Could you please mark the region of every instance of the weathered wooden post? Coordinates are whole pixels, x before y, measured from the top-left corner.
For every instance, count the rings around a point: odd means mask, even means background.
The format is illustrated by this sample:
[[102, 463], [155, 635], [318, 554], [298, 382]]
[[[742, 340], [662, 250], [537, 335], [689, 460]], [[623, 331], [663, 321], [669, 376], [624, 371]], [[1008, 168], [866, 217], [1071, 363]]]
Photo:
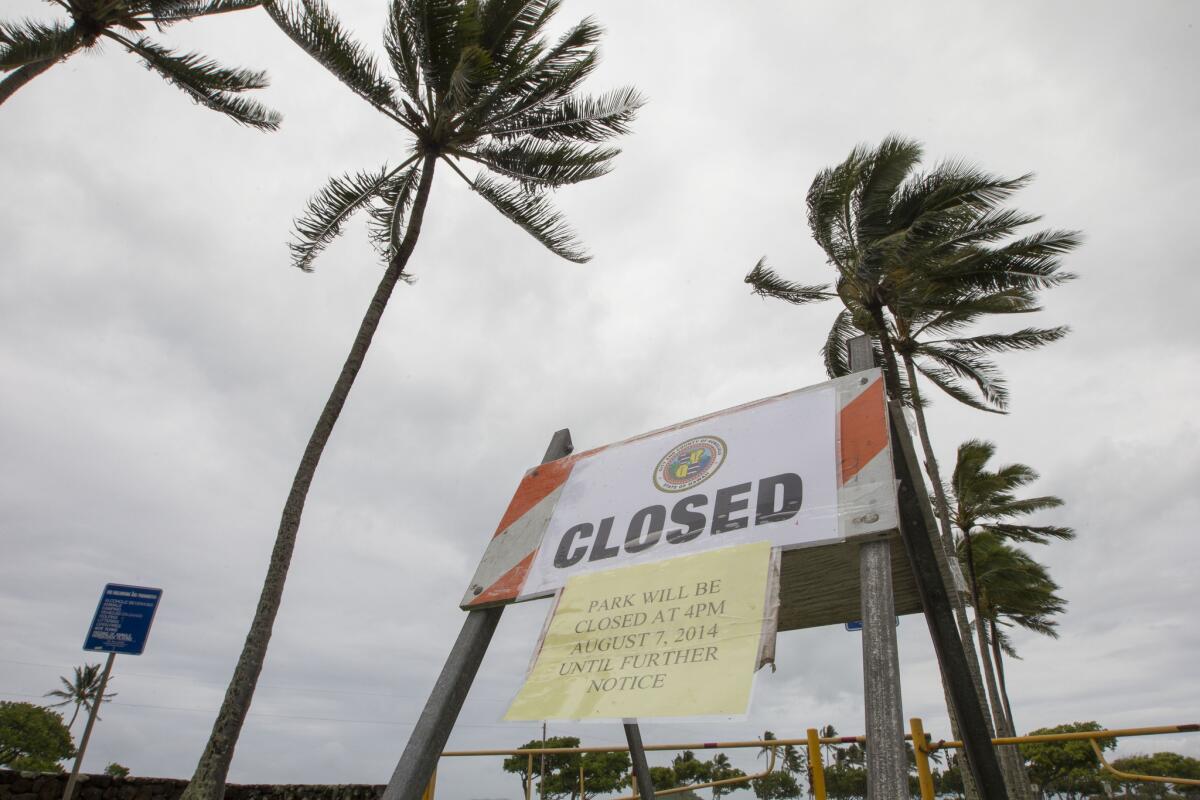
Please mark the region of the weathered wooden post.
[[[500, 606], [469, 611], [459, 635], [434, 686], [383, 795], [382, 800], [419, 800], [431, 776], [475, 677], [504, 609]], [[573, 449], [569, 429], [562, 429], [554, 434], [542, 460], [546, 463], [569, 455]]]
[[[890, 800], [907, 796], [907, 765], [904, 736], [890, 542], [885, 540], [863, 542], [859, 547], [863, 635], [862, 642], [864, 677], [865, 731], [867, 740], [866, 759], [869, 800]], [[851, 373], [875, 368], [870, 337], [863, 334], [848, 341]]]

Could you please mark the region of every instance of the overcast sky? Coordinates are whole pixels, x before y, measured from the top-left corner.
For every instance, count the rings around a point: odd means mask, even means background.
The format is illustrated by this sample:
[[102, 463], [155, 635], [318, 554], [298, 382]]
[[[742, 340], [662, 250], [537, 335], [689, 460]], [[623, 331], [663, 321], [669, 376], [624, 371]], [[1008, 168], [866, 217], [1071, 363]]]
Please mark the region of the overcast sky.
[[[439, 174], [411, 269], [418, 283], [398, 288], [313, 485], [265, 670], [230, 773], [231, 782], [385, 782], [464, 616], [456, 605], [515, 486], [559, 427], [582, 449], [825, 379], [817, 350], [836, 310], [832, 304], [799, 309], [751, 297], [741, 278], [763, 254], [787, 277], [815, 284], [830, 274], [806, 227], [803, 197], [814, 173], [894, 131], [924, 141], [929, 161], [958, 156], [1001, 174], [1038, 173], [1015, 205], [1087, 236], [1067, 265], [1081, 279], [1049, 294], [1035, 324], [1071, 324], [1074, 334], [1045, 351], [1003, 358], [1014, 397], [1009, 416], [980, 415], [937, 396], [929, 412], [936, 449], [947, 470], [960, 440], [994, 439], [1000, 462], [1023, 461], [1043, 474], [1034, 491], [1062, 496], [1067, 506], [1041, 520], [1075, 526], [1078, 540], [1036, 549], [1071, 602], [1058, 641], [1016, 632], [1021, 659], [1007, 664], [1018, 729], [1082, 720], [1129, 727], [1200, 719], [1197, 604], [1200, 432], [1194, 418], [1199, 343], [1190, 302], [1197, 288], [1195, 223], [1200, 104], [1195, 3], [727, 3], [566, 0], [558, 26], [595, 13], [608, 30], [592, 92], [632, 82], [650, 98], [612, 174], [559, 196], [596, 258], [584, 267], [559, 261], [448, 174]], [[295, 464], [380, 273], [359, 222], [304, 275], [287, 263], [291, 219], [330, 174], [398, 162], [408, 147], [401, 131], [313, 64], [256, 11], [175, 27], [166, 39], [233, 64], [269, 68], [274, 84], [260, 96], [287, 116], [279, 134], [255, 133], [199, 107], [113, 46], [52, 68], [0, 108], [0, 699], [35, 699], [90, 656], [79, 649], [101, 588], [108, 581], [163, 587], [163, 600], [145, 656], [116, 659], [113, 702], [94, 736], [85, 770], [119, 761], [138, 775], [190, 777], [244, 638]], [[778, 673], [760, 675], [749, 721], [724, 726], [644, 725], [648, 742], [752, 738], [768, 728], [785, 738], [828, 723], [849, 734], [863, 730], [860, 638], [838, 626], [780, 635]], [[535, 602], [508, 609], [451, 741], [452, 748], [519, 746], [540, 727], [498, 721], [521, 678], [548, 604]], [[905, 716], [921, 716], [934, 737], [950, 736], [925, 622], [906, 616], [899, 629]], [[519, 781], [487, 758], [442, 769], [439, 798], [517, 798]], [[336, 8], [364, 42], [379, 46], [383, 3], [337, 0]], [[1173, 750], [1200, 757], [1198, 736], [1125, 741], [1121, 753]], [[550, 724], [595, 745], [624, 741], [619, 726]], [[3, 17], [55, 15], [44, 2], [6, 0]]]

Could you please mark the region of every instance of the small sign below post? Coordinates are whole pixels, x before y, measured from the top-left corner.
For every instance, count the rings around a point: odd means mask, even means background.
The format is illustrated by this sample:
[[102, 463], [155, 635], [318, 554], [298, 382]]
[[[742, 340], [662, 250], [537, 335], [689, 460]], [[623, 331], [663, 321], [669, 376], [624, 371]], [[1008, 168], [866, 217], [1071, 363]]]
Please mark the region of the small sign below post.
[[71, 773], [63, 793], [62, 800], [72, 800], [80, 769], [111, 674], [116, 654], [139, 655], [143, 653], [162, 592], [159, 588], [133, 586], [109, 583], [105, 586], [98, 604], [83, 647], [84, 651], [107, 652], [108, 656], [100, 681], [90, 705], [88, 717]]
[[143, 653], [162, 590], [157, 588], [130, 586], [110, 583], [106, 585], [96, 609], [83, 649], [89, 651], [107, 652], [131, 655], [139, 655]]

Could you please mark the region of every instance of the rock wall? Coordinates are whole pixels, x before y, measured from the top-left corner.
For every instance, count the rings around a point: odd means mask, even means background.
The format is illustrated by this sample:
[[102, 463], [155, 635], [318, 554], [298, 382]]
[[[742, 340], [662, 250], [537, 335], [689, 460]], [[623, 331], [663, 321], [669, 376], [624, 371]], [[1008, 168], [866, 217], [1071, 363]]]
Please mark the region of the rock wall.
[[[74, 800], [177, 800], [187, 784], [187, 780], [137, 777], [115, 778], [105, 775], [81, 775], [77, 783]], [[230, 784], [226, 787], [225, 800], [378, 800], [385, 787], [381, 785], [244, 785]], [[16, 772], [0, 769], [0, 800], [61, 800], [68, 778], [66, 774]]]

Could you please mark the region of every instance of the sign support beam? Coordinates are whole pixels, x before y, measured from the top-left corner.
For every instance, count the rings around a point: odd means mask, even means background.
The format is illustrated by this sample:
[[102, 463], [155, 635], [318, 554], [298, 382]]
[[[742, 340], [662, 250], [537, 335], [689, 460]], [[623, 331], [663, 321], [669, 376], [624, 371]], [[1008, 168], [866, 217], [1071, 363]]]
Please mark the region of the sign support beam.
[[[385, 790], [380, 800], [420, 800], [440, 757], [487, 649], [504, 609], [503, 605], [470, 611]], [[561, 429], [554, 434], [541, 463], [553, 461], [570, 454], [573, 448], [569, 429]]]
[[912, 567], [941, 673], [962, 736], [967, 762], [983, 800], [1006, 800], [1007, 792], [1005, 782], [968, 666], [965, 653], [935, 549], [936, 525], [903, 410], [898, 401], [888, 400], [894, 463], [899, 486], [898, 501], [902, 538]]
[[[900, 676], [895, 625], [895, 608], [891, 561], [891, 544], [885, 540], [864, 542], [859, 549], [863, 635], [862, 644], [864, 683], [865, 731], [868, 744], [866, 755], [869, 800], [887, 800], [907, 796], [907, 765], [904, 736]], [[875, 368], [870, 336], [863, 335], [849, 340], [848, 344], [851, 373]]]
[[71, 800], [81, 767], [85, 752], [89, 742], [98, 713], [99, 707], [103, 701], [105, 692], [115, 659], [115, 652], [109, 652], [106, 661], [98, 687], [96, 697], [92, 702], [84, 732], [74, 763], [73, 768], [62, 797], [63, 800]]
[[645, 800], [654, 800], [655, 795], [639, 727], [636, 721], [623, 723], [631, 758], [636, 793]]

